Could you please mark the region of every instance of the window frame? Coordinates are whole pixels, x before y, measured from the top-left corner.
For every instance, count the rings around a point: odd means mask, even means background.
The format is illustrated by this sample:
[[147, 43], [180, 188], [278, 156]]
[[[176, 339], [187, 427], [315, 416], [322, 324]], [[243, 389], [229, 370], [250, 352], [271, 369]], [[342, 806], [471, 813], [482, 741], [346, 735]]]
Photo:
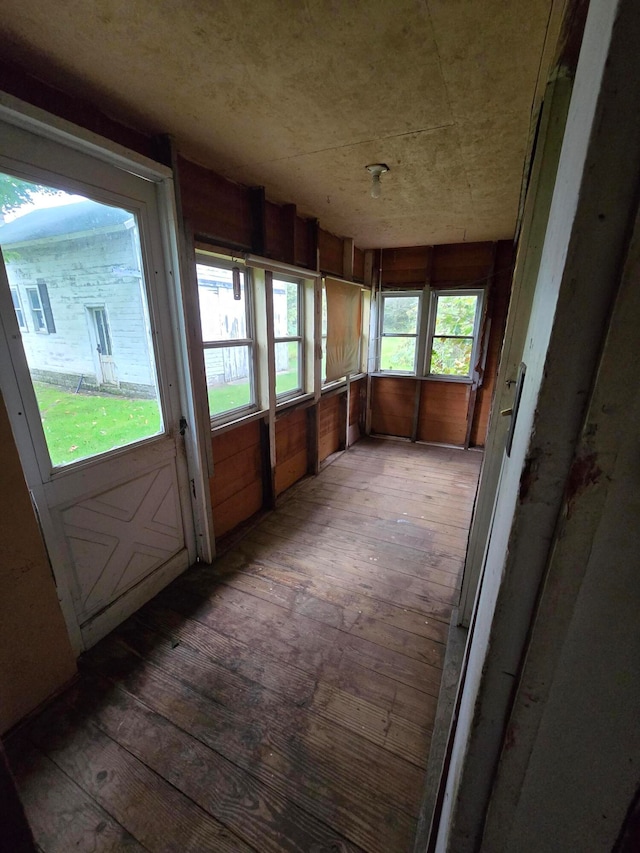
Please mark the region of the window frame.
[[[33, 331], [39, 334], [48, 334], [45, 315], [41, 300], [39, 291], [36, 286], [27, 286], [25, 291], [33, 325]], [[38, 307], [34, 306], [33, 301], [32, 294], [35, 294], [38, 303]]]
[[[275, 281], [297, 285], [297, 302], [298, 306], [297, 329], [297, 335], [276, 336], [275, 331], [275, 314], [273, 318], [274, 324], [273, 346], [274, 370], [274, 383], [273, 392], [275, 397], [276, 407], [306, 393], [305, 334], [305, 315], [304, 280], [297, 277], [281, 273], [274, 273], [271, 278], [272, 298], [273, 303]], [[278, 393], [276, 389], [277, 377], [277, 372], [275, 371], [276, 345], [280, 343], [290, 343], [297, 342], [298, 346], [298, 384], [296, 388]]]
[[[255, 320], [255, 297], [252, 270], [242, 262], [209, 255], [196, 249], [195, 258], [195, 273], [198, 296], [197, 300], [200, 342], [202, 350], [205, 389], [211, 427], [214, 428], [239, 419], [257, 412], [259, 408], [257, 389], [257, 354]], [[201, 314], [198, 272], [198, 266], [206, 266], [211, 268], [232, 271], [236, 266], [244, 276], [245, 318], [245, 330], [248, 337], [223, 340], [205, 340], [203, 336]], [[236, 347], [247, 347], [249, 351], [248, 363], [249, 371], [250, 402], [215, 414], [211, 413], [209, 405], [209, 392], [206, 383], [206, 365], [204, 357], [207, 350], [223, 349]]]
[[[433, 288], [430, 293], [429, 314], [426, 341], [423, 375], [431, 380], [469, 383], [473, 381], [478, 355], [479, 343], [485, 295], [485, 288]], [[452, 296], [473, 296], [477, 297], [473, 331], [471, 335], [436, 335], [435, 331], [437, 318], [438, 302], [440, 298]], [[431, 373], [430, 368], [433, 350], [433, 341], [440, 338], [471, 340], [472, 344], [469, 367], [469, 372], [463, 375], [457, 374]]]
[[[378, 372], [387, 375], [410, 376], [417, 376], [419, 367], [421, 363], [421, 347], [423, 336], [422, 332], [423, 326], [424, 292], [422, 288], [409, 290], [386, 290], [380, 292], [379, 323], [378, 333], [379, 345], [377, 364]], [[385, 303], [388, 298], [409, 297], [418, 299], [418, 308], [415, 333], [384, 333], [384, 325]], [[385, 337], [400, 338], [414, 338], [415, 344], [414, 365], [411, 371], [383, 368], [381, 364], [382, 358], [382, 342]]]
[[[24, 305], [18, 287], [14, 285], [10, 285], [9, 287], [19, 329], [22, 331], [29, 331]], [[20, 318], [20, 317], [22, 317], [22, 322]]]

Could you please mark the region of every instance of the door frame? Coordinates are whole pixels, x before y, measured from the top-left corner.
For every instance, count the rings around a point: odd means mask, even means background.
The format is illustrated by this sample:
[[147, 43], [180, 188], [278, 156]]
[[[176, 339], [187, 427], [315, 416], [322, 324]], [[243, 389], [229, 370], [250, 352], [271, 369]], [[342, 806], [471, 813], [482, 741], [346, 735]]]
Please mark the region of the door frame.
[[[191, 563], [198, 558], [210, 562], [213, 556], [213, 529], [208, 481], [208, 437], [198, 428], [197, 407], [197, 389], [190, 371], [189, 349], [187, 344], [185, 308], [188, 303], [184, 282], [189, 278], [180, 274], [186, 270], [184, 242], [180, 240], [173, 177], [171, 169], [0, 91], [0, 121], [93, 159], [99, 173], [100, 163], [151, 182], [155, 188], [157, 218], [154, 257], [157, 249], [161, 262], [155, 278], [160, 279], [168, 314], [165, 326], [167, 341], [159, 347], [165, 351], [166, 384], [170, 389], [170, 399], [164, 402], [175, 423], [165, 423], [166, 434], [175, 436], [177, 463], [184, 471], [181, 499], [185, 542]], [[37, 458], [38, 439], [26, 429], [14, 431], [14, 437], [47, 549], [51, 549], [53, 541], [42, 485], [42, 460]], [[75, 610], [69, 578], [53, 567], [65, 564], [64, 555], [49, 552], [59, 601], [74, 651], [78, 654], [85, 648]], [[23, 416], [23, 400], [9, 354], [11, 348], [4, 323], [0, 323], [0, 376], [7, 409]], [[146, 600], [172, 579], [170, 573], [156, 590], [154, 584]], [[151, 279], [147, 285], [151, 291], [158, 286]], [[180, 426], [185, 419], [188, 428], [183, 432]], [[52, 168], [52, 172], [64, 172], [60, 167]], [[25, 157], [25, 168], [30, 165]]]

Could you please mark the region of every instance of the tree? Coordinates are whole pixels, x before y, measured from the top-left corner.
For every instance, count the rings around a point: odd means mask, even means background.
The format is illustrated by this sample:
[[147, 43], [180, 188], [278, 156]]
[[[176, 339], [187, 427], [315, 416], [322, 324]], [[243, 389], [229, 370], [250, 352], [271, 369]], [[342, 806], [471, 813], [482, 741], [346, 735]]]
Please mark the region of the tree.
[[41, 194], [54, 195], [59, 191], [52, 188], [31, 183], [14, 177], [10, 175], [0, 173], [0, 213], [5, 214], [15, 211], [23, 205], [33, 201], [34, 196]]

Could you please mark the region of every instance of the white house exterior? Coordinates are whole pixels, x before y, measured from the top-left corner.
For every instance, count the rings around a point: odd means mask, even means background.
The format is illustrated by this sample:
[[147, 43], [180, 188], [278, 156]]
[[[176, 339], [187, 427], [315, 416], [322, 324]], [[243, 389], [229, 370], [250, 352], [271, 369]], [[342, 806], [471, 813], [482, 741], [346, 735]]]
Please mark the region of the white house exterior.
[[146, 304], [144, 297], [135, 218], [128, 211], [86, 200], [62, 206], [32, 211], [0, 227], [0, 241], [15, 309], [28, 362], [34, 379], [67, 387], [93, 389], [137, 396], [155, 396], [155, 379]]

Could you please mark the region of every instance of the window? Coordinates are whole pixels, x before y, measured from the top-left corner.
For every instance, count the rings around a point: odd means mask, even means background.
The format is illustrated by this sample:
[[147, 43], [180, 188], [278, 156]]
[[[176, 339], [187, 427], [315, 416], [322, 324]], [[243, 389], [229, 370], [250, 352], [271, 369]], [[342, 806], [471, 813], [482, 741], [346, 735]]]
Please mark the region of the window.
[[56, 332], [56, 329], [50, 304], [47, 286], [45, 282], [40, 279], [37, 283], [37, 288], [27, 288], [26, 292], [33, 323], [33, 328], [36, 332], [52, 334]]
[[[41, 464], [58, 469], [165, 433], [148, 312], [147, 291], [139, 261], [141, 250], [137, 229], [128, 227], [136, 212], [36, 184], [25, 184], [34, 197], [55, 192], [64, 204], [30, 210], [31, 204], [26, 202], [20, 216], [2, 226], [2, 253], [19, 325], [32, 333], [22, 335], [21, 345], [38, 407], [49, 460]], [[24, 284], [24, 270], [36, 267], [46, 271], [49, 287], [43, 277]], [[88, 300], [101, 299], [108, 293], [109, 304], [87, 304]], [[60, 238], [60, 243], [48, 239], [53, 235]], [[22, 244], [18, 252], [13, 250], [16, 243]]]
[[255, 407], [254, 372], [254, 344], [252, 324], [252, 305], [250, 279], [244, 268], [222, 266], [219, 261], [210, 264], [199, 254], [196, 267], [209, 409], [211, 418], [215, 420], [225, 419], [231, 414], [235, 415]]
[[427, 373], [431, 376], [441, 376], [453, 379], [467, 379], [471, 378], [475, 365], [482, 306], [483, 290], [449, 291], [432, 291], [429, 333], [429, 345], [427, 349]]
[[382, 294], [381, 315], [380, 370], [404, 373], [415, 373], [416, 369], [421, 301], [423, 295], [419, 292], [403, 293], [391, 292]]
[[12, 299], [19, 328], [26, 331], [27, 327], [24, 311], [17, 288], [11, 287], [10, 290]]
[[278, 279], [273, 277], [273, 288], [274, 342], [275, 349], [276, 397], [293, 396], [302, 391], [304, 370], [302, 290], [301, 281]]

